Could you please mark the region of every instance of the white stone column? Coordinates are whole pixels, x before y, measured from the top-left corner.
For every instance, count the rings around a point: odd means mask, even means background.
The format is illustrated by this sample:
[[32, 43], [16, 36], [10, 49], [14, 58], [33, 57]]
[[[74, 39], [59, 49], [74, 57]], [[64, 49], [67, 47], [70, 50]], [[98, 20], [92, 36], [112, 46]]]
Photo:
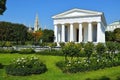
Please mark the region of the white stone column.
[[92, 42], [92, 23], [90, 21], [88, 24], [88, 41], [91, 42]]
[[79, 23], [79, 42], [82, 42], [82, 23]]
[[98, 22], [97, 25], [97, 43], [100, 42], [100, 34], [101, 22]]
[[74, 41], [73, 37], [74, 39], [73, 34], [73, 24], [71, 22], [70, 27], [70, 42], [73, 42]]
[[70, 42], [70, 27], [68, 27], [68, 42]]
[[57, 38], [57, 42], [61, 42], [61, 27], [59, 25], [58, 29]]
[[55, 36], [54, 42], [58, 42], [58, 33], [57, 35], [58, 31], [58, 27], [56, 23], [54, 26], [54, 38]]
[[62, 42], [65, 42], [65, 26], [66, 25], [62, 24], [62, 34], [61, 39], [62, 37]]

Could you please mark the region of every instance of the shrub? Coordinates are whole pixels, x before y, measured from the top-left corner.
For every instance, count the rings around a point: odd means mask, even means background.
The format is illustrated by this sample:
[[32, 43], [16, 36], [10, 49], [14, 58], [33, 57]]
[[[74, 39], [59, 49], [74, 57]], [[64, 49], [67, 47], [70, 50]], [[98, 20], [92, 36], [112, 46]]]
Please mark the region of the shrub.
[[0, 41], [0, 47], [3, 47], [5, 45], [5, 41]]
[[27, 41], [26, 40], [25, 45], [33, 45], [33, 41]]
[[103, 69], [107, 67], [111, 67], [120, 65], [120, 60], [116, 60], [113, 62], [105, 58], [104, 58], [100, 60], [97, 58], [91, 58], [89, 62], [90, 63], [86, 62], [86, 59], [82, 60], [84, 59], [80, 60], [74, 61], [71, 62], [69, 61], [65, 62], [67, 61], [61, 61], [55, 64], [62, 70], [62, 71], [66, 73], [66, 72], [69, 73], [67, 72], [72, 73], [81, 72], [94, 70]]
[[61, 47], [64, 47], [65, 45], [65, 43], [63, 42], [61, 42], [59, 43]]
[[89, 42], [84, 45], [84, 50], [86, 54], [87, 60], [88, 61], [89, 61], [94, 49], [94, 44], [91, 42]]
[[103, 76], [98, 80], [110, 80], [110, 78], [105, 76]]
[[104, 56], [102, 55], [105, 54], [106, 48], [104, 44], [102, 43], [98, 43], [96, 46], [96, 50], [98, 58], [100, 59]]
[[0, 49], [0, 53], [17, 53], [18, 51], [11, 49]]
[[79, 44], [76, 44], [72, 42], [67, 43], [63, 48], [62, 46], [62, 49], [63, 53], [65, 57], [66, 62], [68, 60], [67, 57], [70, 56], [71, 58], [71, 62], [73, 58], [74, 57], [79, 56], [79, 51], [80, 53], [81, 48]]
[[0, 63], [0, 68], [1, 70], [4, 66], [3, 67], [2, 63]]
[[4, 43], [6, 44], [3, 46], [10, 47], [12, 46], [12, 43], [8, 41]]
[[81, 49], [80, 52], [79, 57], [86, 57], [86, 55], [84, 49]]
[[60, 61], [56, 63], [56, 66], [60, 68], [63, 72], [68, 72], [64, 70], [68, 70], [66, 68], [66, 63], [64, 61]]
[[32, 49], [22, 49], [18, 52], [21, 54], [29, 54], [34, 53], [36, 52]]
[[44, 42], [38, 44], [43, 47], [45, 46], [48, 46], [48, 43]]
[[36, 57], [24, 57], [20, 58], [13, 60], [11, 64], [7, 65], [5, 68], [7, 74], [18, 76], [24, 76], [32, 74], [40, 74], [46, 72], [47, 69], [45, 64], [44, 64]]
[[86, 78], [86, 80], [93, 80], [90, 78]]
[[57, 46], [57, 43], [48, 43], [48, 46], [52, 48], [53, 47]]
[[116, 80], [120, 80], [120, 76], [118, 76]]
[[35, 53], [38, 54], [43, 55], [47, 55], [58, 56], [63, 56], [63, 54], [61, 50], [57, 50], [53, 49], [51, 50], [46, 50]]
[[[120, 53], [116, 54], [114, 54], [114, 58], [113, 56], [112, 59], [112, 61], [110, 58], [106, 58], [111, 56], [107, 56], [109, 53], [104, 53], [106, 52], [106, 48], [104, 44], [101, 43], [97, 44], [96, 49], [95, 47], [96, 51], [95, 54], [94, 52], [94, 57], [90, 58], [94, 50], [94, 44], [90, 42], [89, 42], [84, 45], [84, 48], [82, 48], [83, 46], [80, 44], [75, 44], [71, 42], [72, 43], [68, 43], [63, 47], [62, 48], [63, 53], [65, 57], [65, 61], [61, 61], [56, 64], [63, 72], [72, 73], [81, 72], [95, 70], [102, 69], [107, 67], [111, 67], [120, 65]], [[116, 50], [115, 44], [114, 46], [109, 43], [109, 47], [108, 47], [108, 43], [107, 45], [108, 49], [109, 49], [108, 52], [111, 51], [110, 53], [114, 53], [115, 53]], [[87, 58], [80, 58], [79, 56], [83, 55], [84, 53], [86, 57]], [[104, 78], [107, 79], [106, 77], [102, 77], [101, 80], [103, 79], [104, 80]], [[112, 51], [111, 48], [114, 48]], [[97, 54], [98, 57], [95, 56]], [[112, 55], [113, 55], [113, 54], [110, 54]], [[105, 58], [104, 56], [105, 54]]]
[[112, 60], [114, 59], [116, 50], [117, 50], [117, 43], [113, 42], [107, 42], [106, 45], [107, 45], [107, 49], [109, 54], [109, 58], [110, 56]]

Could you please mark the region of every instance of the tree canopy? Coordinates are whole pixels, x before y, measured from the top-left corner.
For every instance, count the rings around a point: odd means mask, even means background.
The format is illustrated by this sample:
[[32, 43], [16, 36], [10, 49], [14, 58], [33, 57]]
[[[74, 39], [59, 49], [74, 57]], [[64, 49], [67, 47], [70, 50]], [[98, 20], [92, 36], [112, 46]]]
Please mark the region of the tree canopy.
[[7, 22], [0, 22], [0, 41], [25, 41], [27, 38], [27, 27], [26, 26], [22, 24], [18, 24]]
[[111, 31], [107, 31], [105, 32], [106, 40], [107, 41], [113, 41], [120, 42], [120, 28], [116, 28], [113, 32]]
[[54, 40], [54, 31], [52, 30], [45, 29], [41, 31], [43, 32], [41, 33], [43, 33], [41, 38], [43, 42], [53, 42]]
[[116, 40], [118, 42], [120, 42], [120, 28], [118, 28], [114, 30], [115, 41]]
[[0, 15], [4, 14], [3, 13], [6, 9], [6, 1], [8, 0], [0, 0]]

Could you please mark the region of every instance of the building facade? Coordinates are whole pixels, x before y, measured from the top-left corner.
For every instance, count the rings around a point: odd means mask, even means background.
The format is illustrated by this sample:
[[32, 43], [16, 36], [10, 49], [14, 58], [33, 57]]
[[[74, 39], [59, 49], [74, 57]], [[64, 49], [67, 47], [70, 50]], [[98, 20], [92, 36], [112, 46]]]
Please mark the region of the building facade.
[[54, 30], [55, 42], [59, 43], [60, 42], [86, 42], [90, 41], [88, 42], [96, 42], [96, 43], [100, 42], [105, 43], [105, 37], [106, 21], [104, 15], [102, 12], [90, 11], [91, 10], [76, 9], [72, 9], [54, 16], [52, 17], [54, 21], [53, 20], [54, 26]]
[[113, 31], [117, 28], [120, 28], [120, 20], [118, 21], [116, 21], [112, 23], [107, 26], [106, 31]]

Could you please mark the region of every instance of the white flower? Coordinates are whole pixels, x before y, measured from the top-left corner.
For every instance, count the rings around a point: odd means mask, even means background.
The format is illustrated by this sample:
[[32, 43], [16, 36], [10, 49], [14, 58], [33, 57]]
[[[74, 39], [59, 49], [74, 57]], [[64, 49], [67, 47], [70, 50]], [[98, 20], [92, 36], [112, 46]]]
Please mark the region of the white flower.
[[78, 61], [78, 64], [82, 62]]
[[97, 59], [97, 62], [99, 62], [99, 59]]

